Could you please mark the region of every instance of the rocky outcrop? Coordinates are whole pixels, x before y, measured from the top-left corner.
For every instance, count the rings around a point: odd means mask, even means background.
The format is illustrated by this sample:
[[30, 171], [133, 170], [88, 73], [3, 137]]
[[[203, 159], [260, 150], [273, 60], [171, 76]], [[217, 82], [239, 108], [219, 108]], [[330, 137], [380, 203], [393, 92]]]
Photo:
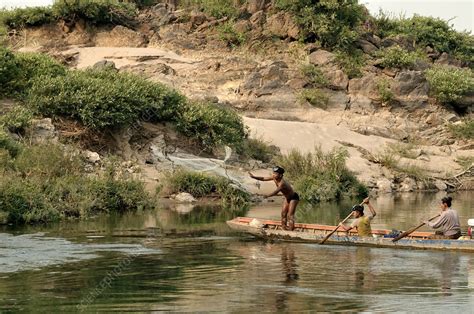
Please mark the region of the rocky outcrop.
[[290, 38], [297, 39], [300, 32], [298, 25], [294, 22], [293, 18], [289, 13], [281, 11], [267, 18], [267, 20], [264, 30], [270, 35], [276, 36], [282, 38]]
[[114, 47], [143, 47], [147, 42], [146, 37], [140, 33], [120, 25], [118, 25], [111, 30], [113, 31], [103, 31], [96, 34], [95, 41], [95, 46]]

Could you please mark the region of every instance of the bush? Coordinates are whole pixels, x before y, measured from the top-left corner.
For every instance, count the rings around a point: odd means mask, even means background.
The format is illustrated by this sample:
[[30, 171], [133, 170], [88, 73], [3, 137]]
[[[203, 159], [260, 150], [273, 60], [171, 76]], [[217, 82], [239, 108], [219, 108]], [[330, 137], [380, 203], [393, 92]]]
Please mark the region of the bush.
[[346, 197], [351, 197], [355, 196], [362, 197], [367, 194], [367, 188], [361, 183], [357, 179], [346, 167], [345, 162], [348, 155], [347, 151], [343, 149], [335, 149], [325, 154], [320, 148], [316, 148], [314, 152], [305, 154], [298, 151], [294, 150], [287, 154], [276, 158], [275, 161], [286, 170], [285, 175], [290, 180], [294, 182], [295, 188], [304, 200], [314, 202], [337, 200]]
[[240, 206], [249, 202], [250, 196], [247, 192], [234, 185], [233, 182], [225, 178], [198, 172], [184, 170], [181, 169], [168, 176], [167, 181], [168, 188], [171, 193], [175, 193], [186, 192], [198, 198], [209, 196], [216, 194], [220, 197], [224, 205], [233, 206]]
[[391, 90], [391, 86], [390, 82], [386, 79], [380, 79], [377, 83], [377, 89], [380, 99], [383, 103], [386, 103], [392, 100], [393, 96], [394, 96], [392, 91]]
[[381, 66], [387, 68], [403, 68], [412, 69], [416, 65], [417, 61], [425, 58], [421, 52], [410, 52], [398, 46], [394, 46], [389, 48], [381, 50], [376, 55], [381, 58]]
[[356, 49], [350, 52], [336, 51], [336, 57], [335, 61], [343, 70], [349, 78], [356, 78], [362, 76], [362, 69], [366, 63], [364, 53], [360, 50]]
[[299, 100], [301, 104], [307, 103], [311, 104], [311, 105], [319, 108], [326, 109], [328, 104], [329, 99], [327, 95], [322, 91], [321, 90], [316, 88], [311, 88], [313, 89], [306, 89], [302, 90], [298, 97]]
[[33, 113], [28, 109], [22, 106], [17, 106], [7, 113], [0, 117], [0, 128], [5, 128], [9, 131], [13, 133], [22, 134], [24, 133], [26, 128], [30, 125], [33, 118]]
[[[16, 157], [19, 153], [21, 149], [20, 145], [16, 142], [6, 133], [1, 129], [0, 130], [0, 149], [7, 151], [10, 156], [12, 157]], [[3, 164], [5, 164], [4, 161]]]
[[301, 0], [275, 0], [275, 8], [288, 11], [293, 14], [301, 32], [300, 38], [304, 41], [320, 41], [323, 47], [338, 48], [345, 50], [350, 49], [355, 41], [359, 37], [357, 29], [367, 17], [366, 9], [361, 5], [359, 5], [357, 0], [343, 1], [323, 1]]
[[0, 15], [0, 24], [5, 25], [11, 29], [42, 25], [51, 23], [58, 20], [62, 20], [73, 23], [81, 18], [92, 24], [107, 24], [132, 25], [133, 21], [137, 14], [137, 9], [134, 3], [111, 0], [56, 0], [52, 6], [48, 7], [37, 7], [19, 8], [12, 10], [3, 10]]
[[415, 15], [410, 18], [394, 18], [381, 12], [374, 20], [375, 24], [376, 34], [382, 37], [402, 35], [410, 39], [417, 46], [423, 49], [427, 46], [434, 48], [437, 52], [446, 52], [452, 54], [458, 58], [471, 64], [472, 65], [474, 61], [474, 37], [468, 33], [458, 32], [449, 25], [447, 21], [437, 18]]
[[238, 17], [239, 13], [239, 8], [234, 5], [235, 0], [184, 0], [180, 1], [180, 5], [184, 7], [195, 7], [200, 10], [209, 15], [217, 18], [221, 18], [225, 17], [234, 18]]
[[25, 146], [16, 154], [15, 158], [9, 157], [9, 161], [0, 163], [2, 174], [0, 181], [0, 212], [6, 212], [8, 222], [20, 223], [46, 222], [71, 217], [85, 217], [100, 212], [115, 212], [134, 211], [153, 207], [152, 200], [144, 188], [143, 184], [124, 175], [116, 164], [108, 165], [106, 173], [100, 173], [94, 177], [84, 174], [84, 163], [75, 151], [69, 151], [58, 145], [50, 144], [41, 145]]
[[229, 47], [234, 47], [242, 45], [246, 40], [246, 35], [247, 34], [236, 31], [234, 24], [231, 20], [227, 22], [222, 24], [217, 27], [217, 30], [219, 34], [219, 38], [225, 42], [226, 42]]
[[275, 146], [271, 146], [266, 142], [264, 140], [260, 139], [249, 138], [244, 141], [242, 147], [237, 151], [245, 157], [253, 159], [263, 161], [261, 162], [269, 163], [275, 155], [277, 155], [280, 153], [278, 148]]
[[8, 49], [4, 47], [0, 46], [0, 96], [10, 94], [13, 90], [11, 82], [17, 78], [19, 71], [15, 57], [15, 55]]
[[51, 23], [55, 18], [52, 11], [51, 7], [30, 7], [26, 8], [18, 8], [11, 10], [4, 10], [1, 15], [0, 22], [12, 29], [41, 25]]
[[474, 120], [470, 119], [471, 120], [466, 120], [464, 121], [460, 124], [453, 124], [449, 125], [449, 129], [451, 132], [456, 138], [470, 140], [474, 139]]
[[181, 94], [160, 84], [152, 82], [133, 74], [120, 73], [110, 70], [96, 70], [90, 69], [83, 71], [70, 71], [63, 77], [42, 77], [34, 81], [28, 97], [28, 104], [39, 113], [48, 116], [63, 116], [76, 119], [91, 129], [102, 129], [126, 126], [140, 119], [151, 121], [173, 120], [185, 100]]
[[451, 103], [463, 97], [465, 94], [474, 90], [474, 78], [473, 71], [469, 69], [438, 66], [427, 70], [426, 75], [427, 79], [429, 82], [431, 91], [438, 101], [445, 103]]
[[207, 103], [191, 103], [184, 107], [176, 121], [177, 130], [183, 134], [195, 140], [205, 148], [210, 150], [218, 145], [228, 145], [232, 147], [240, 147], [247, 136], [247, 132], [240, 116], [231, 109], [223, 108], [213, 104]]
[[328, 80], [325, 76], [323, 72], [319, 68], [312, 64], [305, 64], [300, 67], [301, 74], [305, 76], [313, 86], [317, 86], [324, 87], [328, 85]]

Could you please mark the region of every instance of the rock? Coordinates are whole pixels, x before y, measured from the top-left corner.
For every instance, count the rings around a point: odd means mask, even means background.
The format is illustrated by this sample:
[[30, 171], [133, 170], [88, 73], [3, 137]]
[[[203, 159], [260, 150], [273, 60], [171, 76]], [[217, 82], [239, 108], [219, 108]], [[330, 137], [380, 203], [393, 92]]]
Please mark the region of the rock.
[[357, 45], [367, 54], [372, 54], [379, 49], [372, 43], [368, 41], [363, 39], [359, 39], [357, 42]]
[[308, 85], [308, 81], [306, 79], [300, 78], [293, 78], [295, 79], [291, 79], [285, 84], [291, 88], [296, 89], [301, 89]]
[[57, 132], [50, 118], [43, 118], [45, 119], [32, 120], [31, 125], [28, 127], [27, 132], [28, 135], [34, 143], [39, 143], [47, 141], [57, 141]]
[[462, 67], [463, 65], [462, 61], [456, 59], [447, 53], [445, 52], [443, 52], [435, 62], [435, 64], [453, 66], [458, 67]]
[[376, 74], [372, 73], [368, 73], [361, 78], [355, 78], [350, 80], [348, 85], [348, 89], [350, 94], [357, 94], [357, 96], [364, 96], [369, 98], [373, 100], [380, 98], [379, 97], [377, 86], [378, 78]]
[[424, 104], [426, 104], [428, 100], [429, 87], [429, 83], [427, 82], [423, 72], [419, 71], [400, 71], [395, 77], [394, 82], [391, 89], [397, 101], [399, 101], [402, 105], [409, 106]]
[[234, 30], [239, 33], [245, 33], [251, 30], [252, 29], [252, 25], [249, 21], [245, 20], [240, 20], [234, 24]]
[[348, 85], [349, 83], [349, 79], [347, 75], [341, 70], [334, 70], [332, 71], [325, 71], [325, 75], [326, 77], [329, 81], [329, 88], [339, 90], [347, 90]]
[[[460, 98], [455, 101], [453, 105], [457, 108], [467, 112], [468, 113], [473, 111], [472, 108], [473, 108], [474, 108], [474, 91], [472, 91], [467, 93]], [[471, 110], [469, 110], [470, 108], [471, 108]]]
[[453, 113], [448, 113], [450, 114], [445, 115], [444, 120], [448, 122], [452, 122], [452, 123], [460, 121], [460, 119], [457, 115]]
[[117, 70], [115, 63], [112, 61], [106, 60], [102, 60], [97, 62], [92, 66], [92, 68], [97, 69], [110, 69]]
[[381, 193], [391, 193], [393, 190], [393, 185], [391, 181], [385, 178], [379, 179], [376, 183], [378, 190]]
[[325, 91], [325, 92], [328, 97], [327, 110], [343, 110], [348, 109], [350, 99], [349, 95], [342, 91], [333, 91], [327, 90], [329, 91]]
[[265, 14], [263, 11], [258, 11], [251, 16], [249, 20], [253, 27], [255, 27], [262, 26], [265, 22], [266, 21]]
[[365, 96], [356, 94], [357, 95], [350, 95], [350, 99], [349, 103], [347, 107], [352, 111], [356, 113], [363, 114], [368, 114], [368, 113], [373, 111], [374, 107], [373, 103], [371, 99]]
[[154, 66], [154, 73], [160, 73], [166, 75], [176, 75], [176, 71], [171, 67], [166, 64], [163, 63], [159, 63]]
[[106, 31], [97, 33], [95, 40], [95, 46], [116, 47], [141, 47], [146, 44], [146, 40], [145, 36], [137, 32], [123, 26], [119, 25], [115, 27], [110, 32]]
[[259, 88], [263, 82], [263, 78], [261, 74], [258, 72], [254, 72], [250, 73], [241, 86], [241, 89], [247, 91]]
[[190, 22], [194, 25], [192, 26], [198, 26], [208, 21], [208, 20], [207, 16], [203, 13], [201, 12], [197, 12], [193, 11], [191, 14], [190, 18]]
[[415, 180], [409, 177], [406, 177], [402, 182], [399, 189], [402, 192], [411, 192], [417, 189], [417, 184]]
[[432, 113], [425, 119], [425, 123], [431, 125], [438, 125], [440, 122], [439, 115], [436, 113]]
[[281, 11], [267, 18], [267, 21], [265, 27], [266, 32], [272, 35], [277, 36], [281, 38], [285, 38], [289, 37], [290, 38], [297, 39], [300, 31], [298, 25], [293, 21], [293, 17], [289, 13]]
[[247, 12], [251, 14], [253, 14], [264, 9], [266, 4], [266, 0], [249, 0], [247, 6]]
[[178, 202], [185, 203], [190, 203], [198, 201], [190, 194], [185, 192], [181, 192], [183, 193], [180, 193], [175, 196], [175, 200]]
[[438, 180], [437, 179], [434, 183], [435, 186], [438, 190], [443, 191], [447, 190], [447, 184], [442, 181]]
[[325, 50], [318, 50], [314, 52], [312, 52], [309, 56], [309, 61], [310, 63], [315, 65], [322, 66], [327, 65], [331, 63], [335, 60], [335, 55], [332, 53]]
[[84, 156], [87, 162], [94, 164], [99, 163], [101, 160], [100, 155], [96, 152], [94, 152], [87, 150], [84, 152]]

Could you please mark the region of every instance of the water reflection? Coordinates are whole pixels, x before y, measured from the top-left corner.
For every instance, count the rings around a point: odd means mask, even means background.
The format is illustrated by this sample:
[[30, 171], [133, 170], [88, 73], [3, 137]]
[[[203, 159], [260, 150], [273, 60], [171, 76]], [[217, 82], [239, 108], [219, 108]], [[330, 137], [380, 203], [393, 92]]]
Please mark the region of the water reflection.
[[[405, 311], [441, 312], [445, 311], [470, 312], [474, 303], [474, 255], [461, 253], [418, 251], [271, 242], [261, 241], [230, 231], [225, 224], [226, 219], [244, 215], [279, 219], [280, 203], [264, 206], [256, 206], [249, 211], [225, 209], [214, 206], [179, 207], [165, 206], [157, 211], [96, 218], [90, 221], [63, 222], [48, 226], [30, 226], [20, 229], [3, 229], [11, 233], [21, 234], [42, 231], [48, 233], [44, 240], [57, 239], [44, 244], [55, 264], [38, 265], [33, 269], [0, 274], [0, 311], [51, 312], [74, 312], [79, 302], [101, 283], [108, 272], [127, 257], [127, 250], [110, 250], [118, 245], [124, 245], [128, 248], [139, 246], [146, 248], [143, 254], [136, 256], [88, 306], [87, 312], [108, 311], [237, 312], [274, 311], [287, 312], [320, 311], [372, 311], [376, 312]], [[409, 194], [402, 196], [380, 197], [373, 201], [378, 213], [375, 227], [410, 226], [429, 213], [429, 205], [440, 196]], [[333, 224], [346, 216], [352, 202], [335, 204], [322, 204], [318, 206], [301, 206], [299, 221]], [[59, 238], [66, 246], [93, 248], [94, 256], [70, 263], [67, 257], [55, 252]], [[474, 215], [471, 194], [455, 195], [455, 204], [463, 222]], [[29, 249], [24, 256], [24, 261], [29, 258], [28, 254], [41, 254]], [[0, 258], [4, 258], [5, 251], [0, 248]], [[151, 229], [154, 233], [152, 238], [147, 237]]]

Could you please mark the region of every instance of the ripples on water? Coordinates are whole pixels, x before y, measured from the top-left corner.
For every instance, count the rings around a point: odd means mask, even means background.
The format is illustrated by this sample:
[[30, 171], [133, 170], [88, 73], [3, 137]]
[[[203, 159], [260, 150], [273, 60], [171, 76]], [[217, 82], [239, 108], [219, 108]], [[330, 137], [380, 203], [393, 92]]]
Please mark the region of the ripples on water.
[[[0, 310], [44, 311], [69, 312], [82, 309], [87, 312], [108, 311], [193, 311], [244, 312], [267, 311], [362, 311], [471, 312], [474, 305], [474, 254], [330, 246], [307, 244], [262, 242], [229, 231], [223, 222], [234, 214], [218, 208], [196, 208], [183, 216], [170, 209], [145, 214], [99, 218], [94, 221], [60, 225], [16, 231], [16, 235], [0, 233]], [[424, 215], [410, 205], [420, 201], [394, 203], [394, 207], [384, 207], [379, 199], [380, 225], [409, 224], [414, 218], [397, 219], [402, 216], [409, 217]], [[306, 208], [303, 212], [310, 221], [318, 215], [326, 224], [344, 214], [345, 205], [334, 205], [311, 211]], [[278, 216], [279, 203], [272, 207], [251, 209], [249, 215]], [[473, 215], [470, 196], [459, 208], [463, 217]], [[328, 207], [333, 214], [328, 216]]]

